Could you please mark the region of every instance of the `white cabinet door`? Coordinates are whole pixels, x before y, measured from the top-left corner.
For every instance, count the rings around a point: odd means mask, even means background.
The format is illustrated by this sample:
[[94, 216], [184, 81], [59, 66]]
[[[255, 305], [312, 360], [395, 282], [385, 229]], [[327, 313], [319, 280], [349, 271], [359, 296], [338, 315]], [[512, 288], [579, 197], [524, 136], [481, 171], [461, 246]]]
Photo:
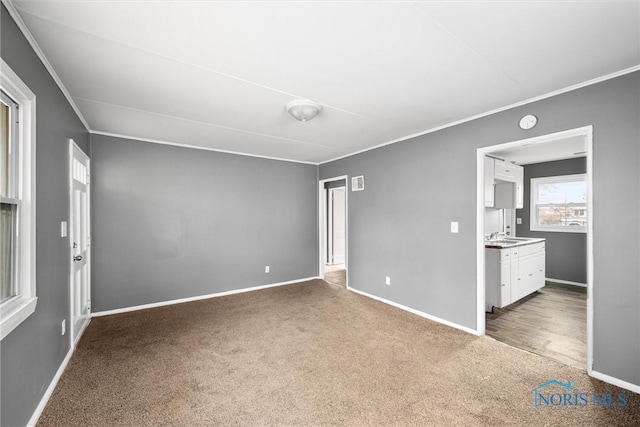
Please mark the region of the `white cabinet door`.
[[524, 193], [524, 168], [520, 166], [516, 166], [516, 209], [523, 209]]
[[536, 290], [541, 288], [545, 285], [546, 267], [546, 252], [543, 250], [542, 252], [538, 252], [534, 257], [534, 262], [533, 262], [535, 282]]
[[510, 182], [516, 182], [517, 176], [517, 169], [519, 166], [509, 163], [503, 160], [495, 159], [494, 170], [494, 178], [498, 180]]
[[518, 256], [512, 258], [510, 265], [511, 291], [510, 289], [511, 297], [511, 302], [516, 302], [519, 298], [520, 290], [520, 286], [519, 271], [520, 269]]
[[485, 156], [484, 161], [484, 191], [485, 207], [494, 207], [494, 159], [489, 157]]
[[500, 308], [504, 307], [510, 304], [512, 300], [511, 289], [511, 262], [507, 261], [508, 262], [501, 262], [500, 277], [500, 286], [499, 290], [500, 300]]
[[528, 256], [519, 258], [519, 290], [518, 299], [526, 296], [537, 290], [536, 283], [536, 277], [534, 275], [535, 269], [534, 256]]

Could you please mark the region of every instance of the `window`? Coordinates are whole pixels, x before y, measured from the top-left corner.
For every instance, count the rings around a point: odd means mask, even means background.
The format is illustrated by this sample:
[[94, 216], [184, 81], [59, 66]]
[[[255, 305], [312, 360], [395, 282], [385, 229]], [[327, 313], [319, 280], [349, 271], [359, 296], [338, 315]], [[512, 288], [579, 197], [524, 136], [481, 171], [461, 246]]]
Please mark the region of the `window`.
[[588, 222], [587, 199], [587, 181], [586, 174], [579, 174], [531, 179], [531, 203], [530, 222], [532, 231], [573, 232], [586, 232]]
[[35, 271], [35, 96], [9, 67], [2, 61], [0, 79], [0, 340], [6, 336], [31, 314], [35, 311], [36, 302]]

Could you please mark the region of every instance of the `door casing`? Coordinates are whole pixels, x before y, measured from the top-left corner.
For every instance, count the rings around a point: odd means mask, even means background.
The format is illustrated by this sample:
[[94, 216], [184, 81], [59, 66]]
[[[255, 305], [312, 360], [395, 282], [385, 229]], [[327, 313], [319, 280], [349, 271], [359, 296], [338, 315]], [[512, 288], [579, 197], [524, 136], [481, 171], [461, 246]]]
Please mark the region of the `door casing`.
[[[82, 151], [71, 138], [69, 144], [69, 218], [68, 231], [70, 270], [69, 283], [69, 325], [68, 329], [71, 347], [75, 346], [91, 318], [91, 222], [90, 159], [87, 154]], [[85, 205], [85, 212], [80, 211], [81, 206], [77, 206], [76, 190], [86, 190], [84, 202], [80, 193], [80, 203]], [[81, 284], [76, 284], [78, 268], [80, 268]], [[84, 258], [80, 261], [74, 261], [74, 257], [79, 255]], [[76, 314], [76, 307], [80, 300], [80, 313]], [[80, 232], [77, 231], [84, 226], [84, 231]], [[79, 176], [84, 182], [78, 181]], [[83, 169], [79, 164], [84, 165]], [[85, 224], [81, 224], [84, 219]], [[84, 238], [84, 242], [79, 240]]]
[[[486, 331], [485, 304], [485, 269], [484, 224], [484, 156], [489, 153], [499, 150], [539, 143], [544, 143], [571, 137], [584, 137], [587, 149], [586, 157], [588, 197], [587, 208], [591, 219], [594, 215], [593, 202], [593, 126], [583, 127], [535, 137], [479, 148], [477, 152], [477, 202], [476, 231], [477, 299], [477, 319], [476, 334], [480, 336], [485, 335]], [[587, 363], [586, 370], [589, 375], [593, 377], [593, 284], [593, 222], [590, 218], [587, 227]]]
[[318, 181], [318, 242], [319, 246], [318, 255], [318, 276], [324, 280], [324, 266], [326, 262], [327, 254], [327, 205], [327, 192], [324, 185], [329, 182], [344, 180], [346, 181], [345, 190], [345, 257], [346, 279], [346, 288], [349, 289], [349, 247], [348, 243], [349, 239], [348, 214], [348, 190], [349, 186], [347, 174]]

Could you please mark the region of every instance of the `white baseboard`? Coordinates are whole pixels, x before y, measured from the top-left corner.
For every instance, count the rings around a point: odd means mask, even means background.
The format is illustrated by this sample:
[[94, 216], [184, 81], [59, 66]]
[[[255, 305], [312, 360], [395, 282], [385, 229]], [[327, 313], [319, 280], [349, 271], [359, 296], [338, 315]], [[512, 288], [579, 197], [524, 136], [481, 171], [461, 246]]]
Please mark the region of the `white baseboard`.
[[129, 312], [153, 308], [207, 299], [254, 291], [275, 287], [287, 285], [312, 280], [319, 279], [319, 275], [314, 277], [302, 278], [294, 280], [258, 286], [233, 290], [210, 294], [171, 300], [141, 305], [126, 307], [118, 309], [109, 310], [92, 313], [92, 317], [98, 317]]
[[557, 283], [570, 285], [582, 287], [587, 287], [587, 284], [578, 282], [569, 281], [557, 279], [549, 278], [545, 278], [546, 281], [554, 282]]
[[351, 291], [376, 300], [395, 307], [419, 316], [463, 331], [477, 336], [481, 335], [475, 330], [455, 323], [417, 310], [380, 297], [355, 289], [352, 287], [347, 287], [347, 289]]
[[625, 389], [636, 393], [640, 394], [640, 385], [633, 384], [619, 379], [593, 370], [589, 373], [592, 377], [608, 383]]
[[28, 427], [35, 426], [55, 389], [59, 380], [66, 368], [71, 358], [74, 351], [74, 347], [70, 348], [43, 396], [27, 424]]
[[91, 319], [89, 318], [77, 335], [77, 337], [68, 352], [46, 391], [37, 407], [27, 425], [28, 427], [35, 426], [48, 402], [53, 392], [54, 391], [61, 376], [65, 370], [75, 350], [76, 345], [87, 328]]

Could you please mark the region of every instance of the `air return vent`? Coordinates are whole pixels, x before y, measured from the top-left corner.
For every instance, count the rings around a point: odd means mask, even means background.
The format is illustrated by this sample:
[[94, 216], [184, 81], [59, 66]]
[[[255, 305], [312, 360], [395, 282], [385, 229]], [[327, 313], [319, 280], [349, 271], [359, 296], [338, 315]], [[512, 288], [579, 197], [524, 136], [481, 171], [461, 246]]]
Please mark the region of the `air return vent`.
[[352, 177], [352, 191], [360, 191], [364, 190], [364, 176], [359, 176], [355, 177]]

